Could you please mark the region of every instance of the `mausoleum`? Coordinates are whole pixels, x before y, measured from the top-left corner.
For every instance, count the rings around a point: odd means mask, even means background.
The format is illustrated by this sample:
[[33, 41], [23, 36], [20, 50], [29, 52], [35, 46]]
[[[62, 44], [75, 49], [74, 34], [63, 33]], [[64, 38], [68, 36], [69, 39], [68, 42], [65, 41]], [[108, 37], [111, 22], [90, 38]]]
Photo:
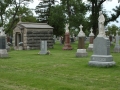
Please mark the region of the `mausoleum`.
[[13, 31], [13, 46], [15, 50], [19, 50], [21, 46], [24, 50], [25, 50], [29, 48], [30, 49], [40, 49], [40, 44], [41, 40], [46, 40], [47, 42], [48, 49], [49, 48], [53, 48], [53, 27], [52, 27], [46, 23], [37, 23], [23, 22], [19, 22], [16, 26]]

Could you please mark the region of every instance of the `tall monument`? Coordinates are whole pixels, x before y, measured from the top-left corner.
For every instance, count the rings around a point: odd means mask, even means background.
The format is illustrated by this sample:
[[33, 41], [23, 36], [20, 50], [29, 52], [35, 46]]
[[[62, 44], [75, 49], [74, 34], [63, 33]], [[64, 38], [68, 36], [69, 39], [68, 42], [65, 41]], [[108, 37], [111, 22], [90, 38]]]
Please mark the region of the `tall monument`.
[[87, 56], [87, 53], [85, 47], [85, 34], [82, 30], [83, 26], [81, 24], [79, 27], [80, 29], [80, 33], [79, 31], [78, 38], [79, 38], [78, 41], [78, 48], [76, 53], [76, 57], [83, 57]]
[[102, 11], [100, 11], [99, 14], [98, 23], [99, 29], [99, 33], [95, 39], [94, 38], [93, 47], [94, 45], [93, 50], [93, 55], [91, 57], [91, 61], [90, 59], [89, 63], [90, 66], [105, 67], [109, 67], [115, 65], [115, 61], [114, 63], [113, 58], [111, 54], [110, 53], [110, 41], [105, 35], [104, 23], [105, 21], [104, 14], [103, 16]]
[[65, 34], [65, 38], [63, 50], [72, 50], [72, 48], [70, 44], [70, 37], [69, 28], [69, 24], [66, 24], [66, 26], [65, 30], [66, 30]]

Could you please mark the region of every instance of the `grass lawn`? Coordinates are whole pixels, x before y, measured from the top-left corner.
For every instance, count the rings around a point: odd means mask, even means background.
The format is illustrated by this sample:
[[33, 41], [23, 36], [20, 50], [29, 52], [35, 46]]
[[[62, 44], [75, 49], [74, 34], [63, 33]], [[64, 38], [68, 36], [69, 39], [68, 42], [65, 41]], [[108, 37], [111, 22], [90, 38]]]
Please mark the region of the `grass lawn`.
[[[8, 58], [0, 58], [0, 90], [120, 90], [120, 53], [113, 53], [113, 45], [111, 48], [111, 53], [113, 56], [115, 63], [116, 61], [116, 66], [107, 68], [103, 68], [93, 67], [88, 66], [88, 63], [92, 54], [93, 53], [89, 51], [87, 57], [77, 58], [75, 56], [77, 49], [77, 42], [72, 44], [73, 50], [62, 50], [63, 45], [61, 45], [58, 43], [55, 44], [53, 49], [49, 49], [51, 53], [51, 55], [40, 55], [38, 54], [39, 50], [28, 50], [18, 51], [12, 50], [8, 52], [9, 56]], [[87, 43], [86, 48], [88, 45]]]

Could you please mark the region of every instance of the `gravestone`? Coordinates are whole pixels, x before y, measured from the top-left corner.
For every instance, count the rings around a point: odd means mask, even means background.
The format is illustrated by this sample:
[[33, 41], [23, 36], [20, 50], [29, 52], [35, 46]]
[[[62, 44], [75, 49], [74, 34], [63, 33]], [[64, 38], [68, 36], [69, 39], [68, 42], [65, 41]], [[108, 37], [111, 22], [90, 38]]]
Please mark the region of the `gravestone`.
[[66, 24], [66, 27], [65, 38], [63, 50], [72, 50], [72, 48], [70, 44], [70, 37], [69, 28], [69, 24]]
[[6, 48], [6, 37], [5, 32], [4, 32], [2, 27], [0, 27], [0, 57], [8, 57], [8, 54]]
[[41, 48], [39, 55], [40, 54], [47, 54], [47, 41], [41, 41], [40, 49]]
[[89, 39], [90, 37], [89, 41], [89, 45], [87, 50], [89, 51], [93, 51], [93, 45], [94, 35], [92, 31], [93, 31], [92, 27], [90, 31], [92, 32], [89, 34]]
[[76, 57], [82, 57], [87, 56], [87, 53], [85, 47], [85, 34], [82, 30], [83, 26], [81, 25], [79, 26], [80, 30], [80, 31], [78, 35], [79, 39], [78, 40], [78, 48], [76, 53]]
[[53, 39], [54, 45], [56, 41], [56, 34], [55, 36], [54, 34]]
[[[93, 55], [91, 57], [91, 61], [90, 59], [89, 64], [90, 66], [105, 67], [109, 67], [115, 65], [115, 61], [114, 63], [112, 55], [110, 55], [110, 42], [109, 38], [105, 37], [104, 31], [104, 22], [105, 22], [103, 14], [101, 17], [102, 12], [101, 14], [100, 12], [99, 20], [98, 18], [99, 24], [102, 24], [98, 26], [100, 27], [99, 30], [99, 34], [97, 36], [94, 40], [93, 45], [94, 45], [93, 50]], [[102, 28], [103, 30], [101, 30]]]
[[114, 52], [120, 52], [120, 51], [119, 38], [118, 31], [116, 31], [116, 38], [115, 36], [116, 40], [115, 47], [114, 48]]

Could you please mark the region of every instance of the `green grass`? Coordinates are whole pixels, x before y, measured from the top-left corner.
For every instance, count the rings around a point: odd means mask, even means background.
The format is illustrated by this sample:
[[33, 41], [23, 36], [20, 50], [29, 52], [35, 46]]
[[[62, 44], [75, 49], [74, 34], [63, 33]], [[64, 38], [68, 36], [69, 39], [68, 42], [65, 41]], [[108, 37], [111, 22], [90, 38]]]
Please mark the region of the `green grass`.
[[[58, 43], [56, 43], [53, 49], [49, 49], [51, 53], [51, 55], [40, 55], [38, 54], [39, 50], [31, 50], [17, 51], [13, 50], [9, 52], [9, 57], [7, 58], [0, 58], [0, 90], [120, 90], [120, 54], [118, 53], [113, 53], [113, 48], [114, 46], [111, 47], [111, 53], [113, 56], [115, 63], [116, 61], [116, 66], [107, 68], [103, 68], [93, 67], [88, 66], [88, 63], [92, 54], [92, 52], [88, 52], [88, 56], [87, 57], [77, 58], [76, 59], [75, 54], [77, 50], [77, 43], [73, 43], [72, 46], [75, 49], [71, 50], [62, 50], [63, 45], [61, 45]], [[87, 43], [86, 48], [88, 45]]]

